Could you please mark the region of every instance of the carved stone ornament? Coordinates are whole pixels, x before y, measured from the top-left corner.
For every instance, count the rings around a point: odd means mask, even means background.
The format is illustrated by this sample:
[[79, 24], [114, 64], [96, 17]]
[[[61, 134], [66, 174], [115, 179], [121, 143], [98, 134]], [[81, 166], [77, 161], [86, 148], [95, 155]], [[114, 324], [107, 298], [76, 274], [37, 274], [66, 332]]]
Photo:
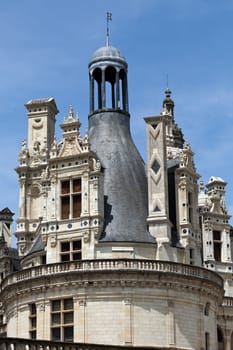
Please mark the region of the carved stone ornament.
[[90, 232], [86, 231], [85, 231], [83, 236], [84, 238], [84, 242], [87, 243], [90, 241]]
[[21, 151], [19, 155], [19, 159], [21, 163], [23, 160], [25, 163], [28, 158], [29, 154], [27, 147], [26, 140], [23, 140], [22, 143]]
[[86, 306], [86, 301], [84, 299], [80, 299], [82, 300], [79, 300], [79, 306]]
[[39, 310], [40, 312], [44, 312], [45, 310], [45, 304], [44, 303], [39, 305]]
[[20, 243], [20, 253], [23, 254], [24, 254], [26, 247], [26, 243]]
[[56, 235], [51, 235], [50, 238], [50, 245], [52, 248], [56, 247], [57, 242], [57, 238]]

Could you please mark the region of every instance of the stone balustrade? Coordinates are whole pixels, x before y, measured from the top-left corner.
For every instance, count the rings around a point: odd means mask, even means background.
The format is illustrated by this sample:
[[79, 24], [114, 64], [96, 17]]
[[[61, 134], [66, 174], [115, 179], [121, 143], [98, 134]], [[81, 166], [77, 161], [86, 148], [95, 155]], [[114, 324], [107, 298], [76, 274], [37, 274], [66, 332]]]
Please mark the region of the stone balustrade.
[[225, 297], [224, 296], [222, 305], [225, 306], [229, 307], [233, 307], [233, 297]]
[[[105, 350], [103, 349], [110, 350], [132, 350], [131, 346], [125, 346], [103, 345], [93, 344], [75, 343], [71, 343], [55, 342], [40, 340], [33, 340], [14, 338], [0, 338], [0, 350]], [[147, 350], [177, 350], [182, 349], [175, 347], [146, 347]], [[145, 347], [137, 347], [136, 345], [133, 349], [138, 350], [145, 350]], [[186, 350], [183, 347], [182, 350]]]
[[144, 271], [157, 272], [167, 274], [175, 274], [190, 277], [194, 277], [199, 279], [211, 281], [221, 287], [223, 286], [223, 280], [217, 273], [200, 267], [164, 261], [147, 260], [129, 259], [104, 259], [100, 260], [87, 260], [41, 265], [33, 267], [10, 274], [4, 279], [1, 285], [3, 291], [6, 287], [16, 283], [40, 277], [64, 273], [75, 272], [116, 271], [128, 272], [129, 271]]

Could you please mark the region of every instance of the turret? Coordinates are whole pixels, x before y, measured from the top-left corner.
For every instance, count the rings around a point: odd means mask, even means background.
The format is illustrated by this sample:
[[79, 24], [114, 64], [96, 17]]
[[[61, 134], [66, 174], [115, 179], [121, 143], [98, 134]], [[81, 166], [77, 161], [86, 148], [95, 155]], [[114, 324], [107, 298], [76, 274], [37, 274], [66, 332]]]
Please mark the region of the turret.
[[205, 265], [207, 268], [215, 270], [223, 274], [224, 279], [226, 278], [225, 273], [232, 273], [232, 256], [231, 249], [230, 226], [229, 221], [230, 217], [228, 214], [225, 199], [225, 188], [227, 183], [219, 177], [214, 177], [212, 176], [206, 186], [207, 190], [206, 198], [204, 204], [199, 194], [199, 207], [201, 208], [201, 212], [203, 236], [203, 256]]
[[96, 50], [90, 61], [89, 66], [90, 95], [90, 115], [96, 112], [107, 109], [120, 111], [124, 112], [128, 112], [128, 99], [127, 76], [128, 65], [120, 51], [114, 47], [110, 46], [105, 46]]
[[148, 234], [146, 222], [147, 214], [147, 182], [144, 163], [140, 155], [133, 142], [130, 131], [130, 118], [128, 106], [127, 69], [128, 65], [122, 53], [117, 49], [109, 45], [107, 40], [107, 45], [96, 50], [89, 63], [90, 94], [89, 136], [92, 151], [96, 153], [103, 167], [104, 175], [104, 215], [105, 219], [103, 231], [99, 241], [104, 242], [108, 241], [125, 242], [153, 242], [153, 238]]

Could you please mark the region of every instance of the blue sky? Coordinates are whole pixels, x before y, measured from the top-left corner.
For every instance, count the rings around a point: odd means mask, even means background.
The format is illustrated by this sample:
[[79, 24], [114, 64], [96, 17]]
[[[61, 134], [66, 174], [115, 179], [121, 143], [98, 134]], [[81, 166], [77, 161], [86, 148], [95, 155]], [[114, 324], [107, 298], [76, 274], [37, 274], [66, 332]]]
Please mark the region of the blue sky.
[[82, 123], [82, 135], [86, 130], [89, 104], [88, 73], [88, 62], [94, 51], [105, 44], [106, 23], [105, 19], [107, 10], [113, 13], [113, 20], [110, 24], [110, 41], [112, 45], [118, 47], [126, 57], [129, 67], [128, 80], [132, 135], [142, 155], [146, 160], [146, 138], [144, 117], [159, 114], [164, 96], [167, 74], [175, 105], [175, 118], [195, 153], [196, 168], [206, 183], [211, 176], [219, 176], [228, 182], [227, 202], [230, 214], [233, 214], [232, 184], [233, 122], [233, 2], [229, 0], [68, 0], [1, 0], [0, 5], [0, 119], [1, 123], [0, 136], [1, 157], [0, 180], [0, 209], [7, 206], [18, 215], [18, 184], [15, 170], [22, 140], [27, 137], [27, 118], [24, 103], [31, 99], [50, 97], [54, 97], [60, 113], [57, 117], [57, 131], [58, 139], [60, 134], [59, 127], [71, 104], [78, 113]]

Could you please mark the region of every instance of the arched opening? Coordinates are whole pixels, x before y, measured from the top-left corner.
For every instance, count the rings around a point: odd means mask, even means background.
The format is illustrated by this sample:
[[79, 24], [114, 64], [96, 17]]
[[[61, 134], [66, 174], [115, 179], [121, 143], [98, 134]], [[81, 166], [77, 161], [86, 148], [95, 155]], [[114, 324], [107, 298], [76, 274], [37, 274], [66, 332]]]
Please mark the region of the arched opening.
[[128, 111], [128, 95], [127, 80], [127, 76], [125, 70], [121, 69], [119, 73], [119, 78], [121, 82], [121, 97], [122, 95], [121, 104], [121, 109]]
[[106, 107], [109, 108], [115, 109], [116, 103], [115, 105], [116, 87], [116, 71], [114, 67], [110, 66], [108, 66], [105, 71], [106, 90]]
[[224, 350], [224, 338], [223, 333], [220, 327], [218, 325], [217, 330], [217, 338], [218, 346], [218, 350]]
[[94, 112], [97, 108], [98, 110], [107, 108], [128, 111], [128, 102], [127, 79], [127, 75], [124, 69], [122, 69], [119, 71], [113, 66], [110, 65], [105, 68], [95, 68], [93, 72], [89, 75], [90, 83], [90, 113]]
[[102, 73], [102, 72], [100, 68], [96, 68], [93, 73], [93, 77], [94, 78], [90, 77], [91, 81], [91, 88], [90, 86], [91, 92], [90, 90], [91, 96], [91, 111], [94, 111], [97, 107], [97, 109], [101, 109], [102, 107], [101, 89]]

